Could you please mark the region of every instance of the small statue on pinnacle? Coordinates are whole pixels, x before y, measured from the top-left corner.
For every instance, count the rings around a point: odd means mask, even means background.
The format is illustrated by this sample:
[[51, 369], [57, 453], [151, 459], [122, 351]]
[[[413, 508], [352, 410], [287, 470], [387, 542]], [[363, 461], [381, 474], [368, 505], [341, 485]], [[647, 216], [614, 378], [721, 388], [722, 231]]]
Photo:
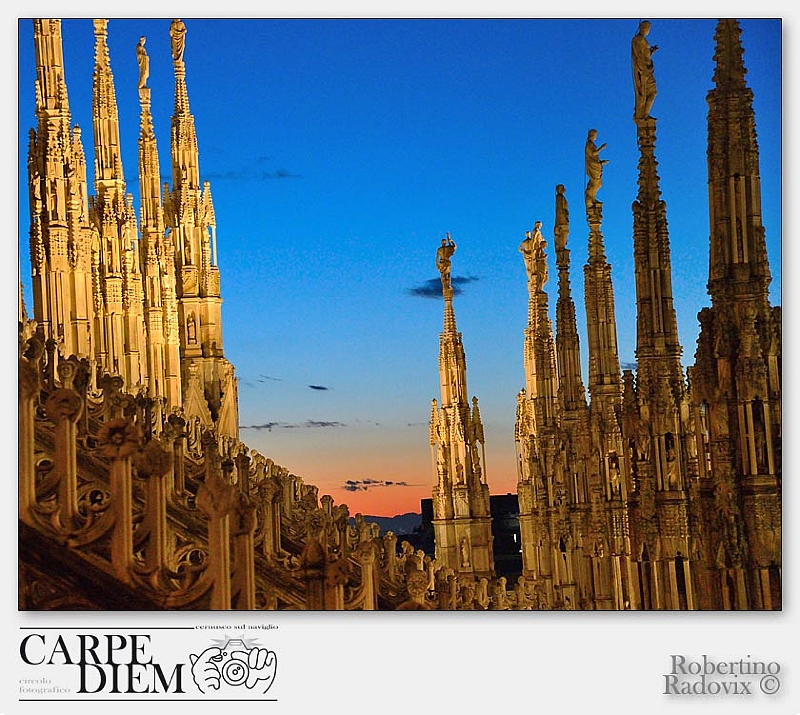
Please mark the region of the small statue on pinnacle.
[[182, 62], [185, 48], [185, 40], [186, 28], [184, 23], [179, 19], [173, 19], [170, 27], [171, 45], [173, 60]]
[[632, 40], [632, 53], [633, 75], [635, 94], [635, 101], [634, 120], [651, 119], [650, 114], [657, 92], [652, 55], [659, 48], [655, 45], [651, 46], [647, 39], [651, 26], [649, 21], [644, 20], [639, 23], [639, 30]]
[[607, 145], [604, 143], [598, 147], [595, 142], [597, 135], [597, 129], [590, 129], [588, 133], [587, 140], [585, 146], [585, 167], [587, 176], [589, 177], [585, 192], [585, 199], [588, 212], [594, 203], [598, 203], [596, 196], [598, 191], [602, 185], [602, 176], [603, 166], [609, 161], [600, 159], [600, 153]]
[[451, 288], [451, 259], [456, 249], [456, 245], [448, 232], [445, 237], [441, 242], [441, 246], [437, 249], [436, 258], [436, 266], [441, 275], [443, 287]]

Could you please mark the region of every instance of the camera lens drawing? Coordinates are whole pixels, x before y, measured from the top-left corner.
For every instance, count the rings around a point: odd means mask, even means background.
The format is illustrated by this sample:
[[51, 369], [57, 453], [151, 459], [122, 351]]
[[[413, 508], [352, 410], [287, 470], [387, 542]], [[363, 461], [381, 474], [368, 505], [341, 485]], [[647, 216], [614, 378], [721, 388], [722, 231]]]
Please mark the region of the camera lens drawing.
[[277, 657], [275, 652], [258, 646], [249, 647], [240, 639], [229, 639], [222, 648], [211, 646], [198, 655], [190, 654], [191, 672], [195, 683], [201, 692], [216, 691], [224, 691], [230, 688], [237, 689], [241, 687], [263, 694], [267, 692], [274, 681], [277, 667]]

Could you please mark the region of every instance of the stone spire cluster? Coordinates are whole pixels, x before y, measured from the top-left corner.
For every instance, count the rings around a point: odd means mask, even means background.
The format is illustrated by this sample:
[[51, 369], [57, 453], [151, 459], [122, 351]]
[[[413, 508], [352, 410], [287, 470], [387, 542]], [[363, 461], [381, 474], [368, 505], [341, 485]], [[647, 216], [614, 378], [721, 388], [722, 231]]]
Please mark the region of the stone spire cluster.
[[43, 338], [63, 346], [64, 353], [87, 356], [94, 366], [103, 357], [92, 334], [96, 330], [95, 307], [102, 299], [98, 285], [99, 237], [90, 224], [86, 164], [80, 127], [71, 127], [71, 118], [64, 73], [60, 20], [42, 19], [33, 21], [36, 65], [36, 108], [37, 128], [30, 130], [28, 161], [33, 314]]
[[[615, 581], [615, 575], [629, 572], [628, 517], [626, 513], [621, 416], [622, 388], [618, 359], [613, 287], [602, 234], [602, 203], [598, 198], [605, 161], [601, 159], [594, 128], [588, 133], [585, 151], [588, 180], [584, 195], [589, 234], [588, 261], [584, 269], [584, 289], [587, 320], [590, 400], [588, 404], [581, 374], [580, 345], [569, 276], [570, 262], [567, 244], [570, 228], [565, 186], [556, 186], [555, 253], [559, 275], [555, 342], [549, 320], [547, 295], [543, 289], [547, 274], [542, 235], [536, 243], [540, 246], [534, 281], [528, 262], [529, 324], [525, 332], [525, 389], [519, 394], [516, 427], [519, 511], [524, 577], [533, 581], [537, 602], [556, 608], [623, 609], [631, 595]], [[525, 247], [533, 236], [529, 233], [520, 249], [525, 254]]]
[[440, 274], [444, 301], [444, 329], [440, 335], [439, 364], [441, 404], [432, 399], [430, 426], [430, 440], [435, 482], [433, 490], [433, 524], [435, 535], [437, 562], [465, 578], [489, 578], [494, 576], [489, 491], [485, 473], [484, 431], [476, 396], [469, 401], [467, 387], [466, 360], [461, 333], [457, 330], [453, 305], [453, 290], [450, 264], [457, 246], [448, 233], [436, 253], [436, 266]]
[[182, 381], [185, 386], [184, 401], [192, 412], [199, 415], [204, 426], [218, 425], [219, 431], [234, 438], [238, 436], [238, 399], [232, 365], [224, 358], [222, 340], [220, 278], [216, 252], [216, 223], [209, 182], [200, 183], [199, 154], [193, 115], [190, 111], [184, 57], [186, 42], [186, 26], [180, 19], [171, 22], [170, 31], [175, 80], [174, 110], [171, 123], [171, 144], [172, 190], [164, 186], [164, 204], [165, 224], [174, 243], [180, 336]]
[[651, 113], [657, 95], [649, 21], [642, 21], [631, 45], [635, 105], [633, 114], [639, 151], [638, 190], [633, 206], [633, 251], [637, 310], [636, 369], [620, 372], [613, 287], [601, 229], [603, 204], [599, 197], [605, 163], [595, 129], [589, 130], [585, 147], [587, 181], [584, 196], [589, 237], [584, 283], [588, 344], [588, 405], [581, 377], [580, 349], [569, 280], [569, 216], [564, 186], [557, 186], [554, 235], [559, 276], [554, 357], [543, 285], [548, 274], [539, 223], [520, 248], [526, 259], [529, 296], [528, 326], [524, 335], [525, 388], [518, 397], [516, 428], [519, 512], [524, 578], [537, 601], [557, 608], [628, 609], [769, 609], [781, 607], [780, 547], [780, 310], [768, 304], [769, 269], [761, 220], [758, 158], [751, 90], [747, 89], [738, 22], [723, 19], [717, 24], [714, 87], [708, 96], [710, 239], [709, 293], [713, 305], [701, 311], [696, 364], [684, 374], [673, 295], [666, 201], [662, 200], [655, 149], [657, 120]]
[[153, 124], [150, 89], [146, 84], [149, 73], [149, 61], [143, 36], [136, 48], [140, 69], [140, 80], [138, 90], [140, 105], [139, 170], [141, 267], [144, 278], [144, 309], [147, 334], [150, 338], [148, 342], [148, 394], [165, 398], [167, 404], [182, 405], [180, 322], [177, 295], [176, 269], [174, 245], [167, 235], [163, 207], [158, 150]]
[[95, 50], [92, 111], [94, 154], [94, 193], [90, 195], [80, 128], [72, 126], [64, 76], [60, 20], [34, 20], [37, 129], [31, 131], [28, 160], [31, 210], [30, 231], [34, 302], [34, 315], [42, 340], [51, 342], [62, 355], [74, 355], [88, 362], [91, 383], [98, 388], [106, 376], [120, 376], [126, 389], [156, 398], [164, 411], [179, 407], [204, 427], [231, 438], [238, 436], [237, 393], [233, 368], [223, 356], [219, 270], [216, 264], [216, 224], [208, 181], [200, 187], [199, 157], [193, 117], [190, 113], [184, 60], [186, 27], [180, 20], [173, 20], [171, 31], [176, 87], [171, 143], [172, 187], [161, 186], [148, 83], [150, 64], [142, 37], [137, 48], [141, 118], [139, 153], [140, 228], [131, 193], [127, 193], [121, 157], [119, 118], [108, 41], [108, 20], [94, 20]]
[[103, 372], [121, 375], [127, 386], [139, 385], [145, 382], [147, 373], [143, 311], [143, 283], [140, 268], [136, 218], [132, 195], [127, 193], [122, 166], [118, 111], [107, 41], [108, 20], [94, 20], [95, 54], [92, 112], [93, 116], [95, 161], [94, 196], [90, 198], [90, 222], [97, 235], [93, 248], [97, 289], [95, 296], [95, 352]]
[[557, 531], [557, 506], [564, 502], [566, 488], [563, 457], [558, 438], [561, 421], [557, 392], [558, 386], [555, 343], [549, 313], [548, 295], [544, 289], [548, 279], [546, 256], [546, 243], [541, 231], [541, 222], [537, 221], [519, 248], [525, 263], [528, 293], [528, 323], [524, 333], [523, 356], [525, 386], [518, 395], [515, 433], [517, 449], [518, 478], [518, 496], [520, 508], [520, 538], [523, 548], [523, 561], [526, 574], [537, 574], [540, 579], [551, 579], [559, 564], [554, 564], [549, 551], [537, 548], [537, 537], [543, 533], [551, 534]]

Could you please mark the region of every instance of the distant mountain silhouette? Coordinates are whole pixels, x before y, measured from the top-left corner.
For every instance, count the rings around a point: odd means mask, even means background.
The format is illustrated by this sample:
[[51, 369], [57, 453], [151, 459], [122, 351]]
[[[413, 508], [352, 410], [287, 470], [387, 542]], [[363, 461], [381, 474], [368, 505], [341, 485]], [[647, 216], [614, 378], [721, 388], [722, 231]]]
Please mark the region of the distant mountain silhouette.
[[[422, 517], [420, 513], [406, 513], [392, 517], [364, 515], [364, 520], [368, 523], [376, 523], [381, 528], [381, 536], [390, 531], [398, 536], [410, 534], [421, 525]], [[351, 525], [355, 523], [355, 519], [351, 516], [350, 521]]]

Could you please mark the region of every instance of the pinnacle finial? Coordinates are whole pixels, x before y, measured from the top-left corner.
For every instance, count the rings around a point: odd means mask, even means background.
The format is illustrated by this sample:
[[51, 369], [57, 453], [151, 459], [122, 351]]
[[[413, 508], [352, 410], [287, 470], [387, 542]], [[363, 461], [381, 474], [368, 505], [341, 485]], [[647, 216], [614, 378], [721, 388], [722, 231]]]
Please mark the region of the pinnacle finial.
[[107, 43], [108, 29], [108, 19], [94, 19], [93, 23], [95, 39], [95, 59], [96, 65], [104, 70], [108, 70], [110, 66], [109, 52]]
[[713, 79], [715, 86], [719, 89], [730, 91], [740, 91], [746, 87], [745, 76], [747, 71], [745, 67], [743, 58], [744, 52], [741, 40], [741, 27], [736, 19], [723, 19], [718, 21], [715, 36], [716, 47], [714, 56], [715, 66]]

